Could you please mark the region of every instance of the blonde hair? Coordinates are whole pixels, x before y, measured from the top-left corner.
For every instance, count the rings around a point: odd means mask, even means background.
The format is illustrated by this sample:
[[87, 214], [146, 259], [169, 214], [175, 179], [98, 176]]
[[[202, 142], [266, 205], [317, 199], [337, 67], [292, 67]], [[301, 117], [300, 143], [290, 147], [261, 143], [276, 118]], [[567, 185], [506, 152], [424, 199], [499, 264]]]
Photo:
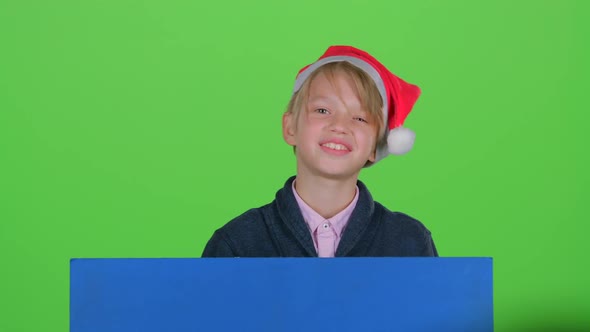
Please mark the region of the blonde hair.
[[[369, 117], [377, 126], [376, 147], [386, 143], [385, 134], [385, 125], [383, 116], [383, 100], [373, 79], [361, 69], [346, 61], [326, 63], [314, 71], [306, 80], [298, 91], [293, 94], [289, 102], [285, 113], [289, 113], [293, 115], [293, 126], [297, 126], [297, 121], [301, 111], [305, 109], [310, 93], [310, 87], [312, 82], [319, 74], [323, 73], [330, 83], [334, 83], [335, 77], [337, 73], [342, 73], [348, 78], [361, 103], [362, 109], [366, 111]], [[369, 166], [373, 163], [368, 162], [365, 167]]]

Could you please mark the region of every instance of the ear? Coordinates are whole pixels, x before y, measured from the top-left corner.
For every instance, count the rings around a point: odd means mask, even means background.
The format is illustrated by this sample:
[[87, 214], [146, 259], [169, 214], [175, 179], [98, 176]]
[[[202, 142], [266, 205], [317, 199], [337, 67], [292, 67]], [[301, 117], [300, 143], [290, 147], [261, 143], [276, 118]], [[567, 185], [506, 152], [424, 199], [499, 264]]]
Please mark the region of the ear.
[[286, 143], [292, 146], [296, 146], [295, 137], [295, 122], [294, 124], [295, 119], [292, 113], [288, 112], [283, 114], [282, 122], [283, 136], [284, 139]]
[[374, 163], [376, 159], [376, 147], [375, 147], [372, 152], [369, 156], [368, 161], [371, 161], [369, 162]]

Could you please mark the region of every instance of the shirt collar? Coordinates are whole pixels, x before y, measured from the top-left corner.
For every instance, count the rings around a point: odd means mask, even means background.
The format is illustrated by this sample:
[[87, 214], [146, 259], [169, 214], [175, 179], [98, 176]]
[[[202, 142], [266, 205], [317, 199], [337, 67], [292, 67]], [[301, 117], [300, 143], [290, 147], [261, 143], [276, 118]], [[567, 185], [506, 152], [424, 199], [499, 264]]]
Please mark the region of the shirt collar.
[[342, 232], [346, 226], [354, 209], [356, 206], [359, 196], [359, 190], [358, 186], [355, 186], [355, 196], [348, 206], [331, 218], [327, 219], [324, 218], [314, 210], [306, 203], [303, 200], [298, 194], [295, 188], [295, 180], [292, 183], [292, 191], [301, 211], [303, 218], [312, 232], [314, 231], [327, 220], [329, 221], [338, 236], [341, 236]]

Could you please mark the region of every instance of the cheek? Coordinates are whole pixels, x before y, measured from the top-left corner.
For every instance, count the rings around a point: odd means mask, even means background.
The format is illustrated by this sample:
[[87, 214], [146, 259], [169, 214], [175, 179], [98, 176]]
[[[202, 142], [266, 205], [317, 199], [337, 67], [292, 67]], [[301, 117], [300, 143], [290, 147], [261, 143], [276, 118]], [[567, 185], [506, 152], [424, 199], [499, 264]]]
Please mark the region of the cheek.
[[360, 132], [360, 136], [363, 142], [368, 145], [372, 145], [375, 144], [376, 140], [377, 133], [374, 129], [370, 127], [362, 128]]
[[316, 132], [322, 128], [322, 122], [317, 119], [310, 118], [308, 117], [299, 122], [299, 128], [301, 128], [301, 132], [310, 133]]

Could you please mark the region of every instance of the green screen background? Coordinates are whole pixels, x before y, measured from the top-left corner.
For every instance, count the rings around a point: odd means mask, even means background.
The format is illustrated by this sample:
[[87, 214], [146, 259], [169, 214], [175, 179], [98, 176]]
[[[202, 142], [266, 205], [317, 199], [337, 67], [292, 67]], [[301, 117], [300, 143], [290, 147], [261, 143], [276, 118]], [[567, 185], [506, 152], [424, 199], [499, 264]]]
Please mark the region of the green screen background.
[[404, 157], [390, 157], [360, 174], [376, 199], [393, 210], [403, 211], [424, 222], [432, 232], [441, 256], [493, 256], [496, 331], [581, 330], [590, 326], [588, 219], [584, 214], [589, 195], [587, 75], [588, 5], [583, 1], [503, 1], [490, 3], [467, 1], [229, 1], [0, 1], [0, 331], [66, 331], [68, 327], [70, 257], [199, 257], [212, 231], [248, 209], [268, 203], [296, 168], [292, 150], [282, 141], [280, 123], [298, 69], [316, 60], [330, 44], [350, 44], [369, 51], [402, 78], [419, 85], [424, 92], [405, 125], [418, 133], [414, 150]]

